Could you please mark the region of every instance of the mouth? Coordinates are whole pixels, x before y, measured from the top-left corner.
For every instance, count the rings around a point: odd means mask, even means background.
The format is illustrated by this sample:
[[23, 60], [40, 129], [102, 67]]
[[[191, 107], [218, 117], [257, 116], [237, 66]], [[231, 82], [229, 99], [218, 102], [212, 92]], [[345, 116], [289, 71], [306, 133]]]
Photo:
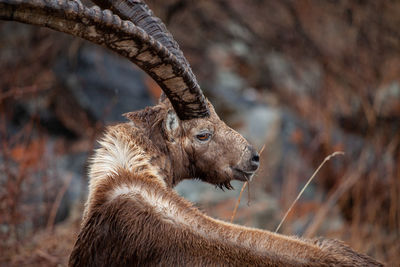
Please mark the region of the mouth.
[[233, 174], [233, 179], [241, 181], [251, 181], [255, 173], [254, 171], [247, 171], [236, 168], [232, 168]]

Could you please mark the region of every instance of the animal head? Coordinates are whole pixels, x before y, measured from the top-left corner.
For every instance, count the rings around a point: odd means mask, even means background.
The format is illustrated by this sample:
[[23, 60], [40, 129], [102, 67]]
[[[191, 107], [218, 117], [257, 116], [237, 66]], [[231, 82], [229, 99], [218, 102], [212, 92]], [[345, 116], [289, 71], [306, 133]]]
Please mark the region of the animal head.
[[165, 96], [153, 110], [158, 110], [157, 121], [161, 123], [162, 140], [157, 140], [157, 144], [163, 146], [171, 160], [171, 166], [178, 181], [187, 178], [199, 178], [204, 181], [231, 189], [230, 181], [234, 179], [245, 181], [250, 179], [259, 166], [259, 158], [257, 153], [240, 134], [227, 126], [217, 115], [213, 107], [204, 96], [190, 67], [179, 47], [164, 25], [151, 11], [144, 2], [139, 0], [120, 5], [118, 1], [92, 0], [107, 11], [96, 6], [91, 8], [86, 7], [77, 0], [72, 1], [66, 0], [5, 0], [0, 2], [0, 19], [13, 20], [47, 27], [83, 38], [106, 47], [127, 58], [144, 70], [157, 82], [163, 91]]
[[228, 126], [220, 119], [211, 103], [207, 100], [207, 104], [209, 111], [209, 116], [184, 120], [179, 117], [168, 99], [164, 99], [156, 107], [149, 107], [142, 111], [127, 113], [126, 117], [142, 128], [155, 146], [167, 157], [170, 164], [168, 168], [173, 180], [172, 185], [176, 185], [180, 180], [191, 178], [196, 178], [223, 188], [232, 189], [230, 181], [234, 180], [247, 181], [252, 178], [259, 165], [259, 156], [257, 152], [246, 140], [243, 136]]
[[231, 189], [230, 181], [235, 179], [242, 181], [247, 181], [251, 179], [254, 173], [258, 169], [259, 163], [259, 156], [256, 150], [248, 143], [244, 137], [224, 123], [216, 113], [212, 105], [208, 101], [208, 107], [210, 112], [209, 116], [201, 118], [195, 118], [188, 120], [181, 120], [173, 109], [169, 109], [165, 117], [163, 124], [163, 128], [168, 149], [171, 153], [172, 157], [176, 157], [182, 161], [174, 160], [175, 164], [174, 169], [179, 169], [180, 165], [184, 167], [180, 176], [183, 178], [198, 178], [206, 182], [217, 185], [221, 188], [225, 187]]

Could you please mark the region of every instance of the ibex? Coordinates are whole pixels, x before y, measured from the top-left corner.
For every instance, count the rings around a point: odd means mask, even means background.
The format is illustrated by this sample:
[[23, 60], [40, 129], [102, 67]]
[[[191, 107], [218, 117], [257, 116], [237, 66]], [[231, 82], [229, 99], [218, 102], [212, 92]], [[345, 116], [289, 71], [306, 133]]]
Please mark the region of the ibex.
[[70, 257], [69, 266], [123, 266], [127, 265], [196, 266], [202, 265], [265, 266], [383, 266], [379, 262], [365, 255], [359, 254], [340, 241], [291, 237], [228, 223], [209, 217], [174, 192], [173, 187], [184, 179], [198, 178], [206, 182], [231, 189], [230, 181], [234, 179], [244, 181], [251, 179], [259, 165], [259, 156], [256, 151], [243, 137], [220, 120], [211, 104], [204, 96], [183, 54], [164, 25], [141, 0], [93, 0], [100, 7], [87, 8], [77, 0], [0, 0], [0, 18], [47, 27], [76, 36], [104, 46], [129, 59], [150, 75], [160, 86], [164, 93], [157, 105], [136, 112], [126, 113], [129, 122], [108, 127], [91, 162], [89, 193], [83, 219], [82, 228]]

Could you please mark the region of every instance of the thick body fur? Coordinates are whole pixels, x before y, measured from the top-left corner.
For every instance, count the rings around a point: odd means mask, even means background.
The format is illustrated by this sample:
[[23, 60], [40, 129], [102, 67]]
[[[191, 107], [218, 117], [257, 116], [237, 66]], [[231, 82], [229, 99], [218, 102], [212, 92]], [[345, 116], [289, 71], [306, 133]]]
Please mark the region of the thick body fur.
[[131, 122], [108, 127], [92, 160], [90, 171], [89, 195], [84, 214], [82, 228], [70, 258], [70, 266], [157, 266], [223, 266], [382, 266], [378, 262], [364, 255], [358, 254], [342, 243], [334, 240], [304, 240], [231, 224], [210, 218], [175, 193], [173, 187], [184, 179], [197, 178], [220, 187], [231, 189], [230, 180], [249, 181], [259, 167], [259, 156], [256, 150], [238, 133], [221, 121], [204, 95], [179, 47], [165, 27], [142, 0], [93, 0], [107, 11], [95, 6], [88, 8], [78, 0], [0, 0], [0, 19], [16, 21], [46, 27], [82, 38], [106, 47], [130, 60], [141, 68], [157, 82], [168, 99], [162, 99], [158, 105], [125, 115]]
[[[170, 111], [168, 104], [161, 103], [157, 106], [127, 115], [131, 122], [109, 127], [92, 161], [90, 172], [89, 196], [84, 217], [82, 229], [70, 258], [70, 266], [140, 266], [144, 265], [179, 266], [336, 266], [380, 266], [375, 260], [355, 252], [341, 242], [333, 240], [303, 240], [296, 237], [290, 237], [256, 229], [239, 226], [210, 218], [175, 193], [172, 187], [181, 180], [190, 177], [191, 173], [182, 171], [195, 168], [189, 155], [183, 155], [185, 138], [181, 134], [179, 139], [171, 140], [170, 128], [166, 123], [172, 123], [166, 118]], [[180, 149], [169, 143], [178, 141]], [[183, 168], [174, 168], [179, 163]], [[198, 160], [205, 160], [200, 155]]]

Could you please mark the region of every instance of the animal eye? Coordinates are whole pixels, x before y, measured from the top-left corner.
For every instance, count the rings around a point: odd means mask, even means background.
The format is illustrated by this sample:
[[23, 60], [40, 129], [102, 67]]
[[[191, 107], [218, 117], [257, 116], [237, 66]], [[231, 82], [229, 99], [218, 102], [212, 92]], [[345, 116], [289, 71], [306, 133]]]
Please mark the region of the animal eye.
[[196, 135], [196, 138], [201, 141], [206, 141], [210, 139], [211, 135], [210, 133], [203, 133]]

